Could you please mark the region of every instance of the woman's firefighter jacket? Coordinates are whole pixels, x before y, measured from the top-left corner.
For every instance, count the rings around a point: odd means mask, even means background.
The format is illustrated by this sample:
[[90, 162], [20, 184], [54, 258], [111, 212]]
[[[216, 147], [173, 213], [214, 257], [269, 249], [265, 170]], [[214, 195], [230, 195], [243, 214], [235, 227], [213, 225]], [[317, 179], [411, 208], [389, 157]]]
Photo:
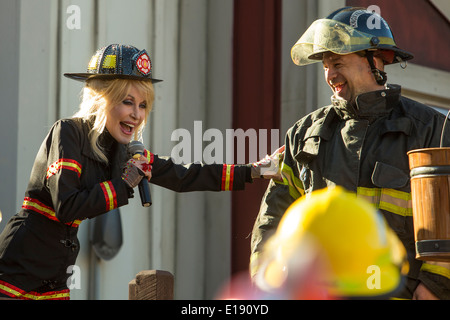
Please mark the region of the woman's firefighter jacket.
[[[439, 146], [445, 116], [431, 108], [401, 96], [401, 88], [397, 86], [390, 86], [385, 90], [372, 92], [360, 95], [356, 99], [356, 107], [352, 107], [342, 100], [333, 100], [333, 104], [315, 111], [297, 122], [287, 133], [285, 142], [286, 148], [282, 171], [284, 183], [276, 183], [271, 181], [262, 202], [261, 208], [253, 229], [251, 266], [253, 275], [258, 271], [258, 256], [264, 242], [277, 226], [282, 215], [294, 200], [314, 190], [336, 185], [340, 185], [373, 203], [384, 215], [389, 224], [395, 231], [407, 249], [410, 268], [407, 285], [411, 293], [417, 284], [417, 278], [441, 298], [450, 298], [450, 270], [438, 265], [423, 263], [415, 258], [415, 249], [409, 169], [408, 150]], [[450, 132], [445, 135], [444, 146], [450, 146]]]
[[[33, 291], [44, 286], [49, 289], [60, 288], [66, 289], [67, 267], [74, 265], [79, 249], [77, 230], [83, 220], [92, 218], [127, 204], [133, 192], [121, 178], [122, 168], [128, 158], [125, 145], [120, 145], [106, 132], [100, 136], [100, 142], [105, 148], [110, 164], [102, 163], [95, 157], [89, 141], [90, 124], [77, 119], [65, 119], [55, 123], [40, 148], [33, 167], [21, 210], [9, 221], [0, 237], [0, 292], [9, 296], [25, 298], [64, 298], [68, 296], [68, 290], [40, 293]], [[152, 183], [180, 192], [210, 190], [208, 191], [239, 190], [244, 189], [245, 182], [251, 181], [250, 167], [246, 164], [241, 166], [212, 164], [175, 165], [170, 158], [159, 157], [146, 151], [152, 163]]]

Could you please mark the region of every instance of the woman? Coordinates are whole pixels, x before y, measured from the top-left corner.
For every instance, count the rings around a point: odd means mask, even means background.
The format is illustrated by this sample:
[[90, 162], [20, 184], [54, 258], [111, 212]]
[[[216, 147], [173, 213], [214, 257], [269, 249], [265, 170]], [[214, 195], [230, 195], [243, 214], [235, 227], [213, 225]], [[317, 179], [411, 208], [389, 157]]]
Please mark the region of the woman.
[[[159, 157], [148, 152], [137, 159], [127, 154], [127, 144], [132, 140], [140, 140], [154, 100], [153, 83], [160, 81], [152, 78], [150, 59], [146, 51], [123, 45], [111, 45], [97, 51], [90, 61], [87, 73], [64, 74], [69, 78], [84, 81], [83, 98], [78, 112], [70, 119], [59, 120], [53, 126], [39, 149], [31, 174], [21, 211], [11, 218], [0, 236], [0, 296], [25, 299], [69, 299], [70, 293], [66, 283], [68, 277], [67, 268], [75, 263], [79, 250], [77, 235], [78, 227], [83, 220], [100, 215], [126, 204], [144, 175], [155, 183], [179, 192], [209, 190], [214, 191], [243, 189], [246, 182], [252, 182], [252, 176], [264, 175], [261, 165], [208, 165], [194, 164], [183, 166], [174, 164], [169, 158]], [[264, 163], [271, 164], [269, 157]]]

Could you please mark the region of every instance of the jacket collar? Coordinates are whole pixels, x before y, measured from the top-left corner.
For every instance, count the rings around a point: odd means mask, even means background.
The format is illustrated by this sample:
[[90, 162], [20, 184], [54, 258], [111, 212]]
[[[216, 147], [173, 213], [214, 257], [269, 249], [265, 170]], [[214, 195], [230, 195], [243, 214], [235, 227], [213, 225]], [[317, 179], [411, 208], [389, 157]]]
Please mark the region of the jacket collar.
[[333, 96], [331, 99], [334, 107], [337, 113], [343, 120], [354, 119], [365, 119], [372, 122], [379, 118], [390, 114], [395, 105], [399, 102], [401, 94], [401, 87], [397, 85], [388, 85], [386, 89], [364, 93], [356, 97], [356, 100], [354, 104], [350, 104], [345, 100], [337, 99]]
[[[98, 142], [103, 149], [106, 155], [110, 161], [113, 161], [117, 153], [121, 153], [120, 156], [123, 156], [123, 150], [126, 150], [126, 146], [119, 144], [111, 135], [105, 127], [103, 134], [100, 135]], [[98, 160], [93, 151], [89, 139], [89, 134], [92, 128], [93, 124], [93, 120], [89, 121], [84, 121], [78, 118], [78, 120], [83, 128], [84, 136], [84, 140], [82, 152], [84, 155], [94, 160]]]

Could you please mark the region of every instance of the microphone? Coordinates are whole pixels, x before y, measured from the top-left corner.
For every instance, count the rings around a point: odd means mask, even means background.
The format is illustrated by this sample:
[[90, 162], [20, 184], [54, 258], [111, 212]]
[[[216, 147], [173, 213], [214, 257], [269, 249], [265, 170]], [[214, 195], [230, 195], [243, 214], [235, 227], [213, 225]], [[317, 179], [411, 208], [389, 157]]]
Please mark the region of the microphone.
[[[147, 207], [151, 206], [152, 203], [150, 191], [148, 180], [144, 177], [140, 182], [138, 186], [141, 200], [142, 206]], [[128, 146], [128, 152], [132, 157], [136, 154], [138, 154], [143, 155], [145, 150], [144, 144], [139, 141], [131, 141]]]

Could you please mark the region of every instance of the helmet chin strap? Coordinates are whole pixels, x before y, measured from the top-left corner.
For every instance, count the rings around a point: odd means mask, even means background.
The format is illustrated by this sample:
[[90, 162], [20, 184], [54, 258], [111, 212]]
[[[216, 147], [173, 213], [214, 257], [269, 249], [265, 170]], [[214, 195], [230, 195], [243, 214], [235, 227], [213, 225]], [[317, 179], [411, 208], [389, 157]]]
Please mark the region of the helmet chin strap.
[[371, 68], [371, 72], [372, 72], [375, 78], [376, 82], [380, 85], [385, 85], [387, 81], [387, 73], [378, 69], [375, 67], [374, 58], [374, 52], [372, 51], [367, 50], [366, 52], [366, 56], [369, 64]]

